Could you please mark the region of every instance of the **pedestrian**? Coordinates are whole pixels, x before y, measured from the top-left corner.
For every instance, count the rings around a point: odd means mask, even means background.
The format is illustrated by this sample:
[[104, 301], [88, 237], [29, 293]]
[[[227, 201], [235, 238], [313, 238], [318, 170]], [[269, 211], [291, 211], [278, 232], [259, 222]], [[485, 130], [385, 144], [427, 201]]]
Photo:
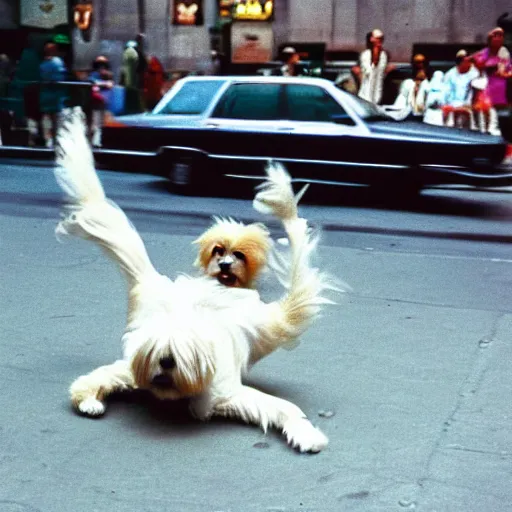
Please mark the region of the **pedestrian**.
[[472, 63], [472, 58], [468, 55], [466, 50], [462, 49], [457, 52], [455, 60], [455, 66], [447, 71], [444, 78], [445, 92], [445, 96], [442, 109], [444, 125], [452, 125], [456, 127], [469, 129], [471, 127], [472, 99], [471, 81], [478, 76], [478, 72], [474, 67]]
[[509, 105], [507, 94], [507, 82], [512, 76], [512, 70], [511, 59], [509, 51], [504, 45], [504, 31], [501, 27], [496, 27], [489, 32], [487, 36], [487, 47], [472, 55], [475, 60], [483, 61], [483, 65], [488, 79], [488, 92], [494, 108], [498, 110], [506, 109]]
[[300, 61], [300, 57], [295, 48], [290, 46], [286, 46], [282, 51], [282, 59], [284, 63], [280, 69], [280, 74], [283, 76], [298, 76], [298, 62]]
[[471, 81], [472, 97], [472, 108], [474, 121], [476, 129], [486, 133], [490, 132], [491, 122], [491, 116], [493, 108], [492, 101], [489, 92], [489, 81], [485, 69], [485, 61], [477, 57], [473, 59], [475, 67], [478, 71], [479, 75]]
[[358, 65], [353, 67], [352, 71], [357, 80], [359, 85], [358, 96], [375, 104], [379, 104], [382, 99], [385, 76], [394, 69], [394, 65], [390, 64], [390, 57], [388, 52], [383, 48], [384, 36], [383, 32], [379, 29], [374, 29], [366, 35], [366, 49], [360, 53]]
[[94, 60], [92, 64], [92, 70], [88, 77], [89, 81], [93, 83], [91, 94], [92, 94], [91, 105], [92, 110], [90, 124], [90, 135], [92, 146], [101, 146], [101, 133], [104, 123], [106, 114], [112, 101], [113, 89], [115, 85], [110, 65], [109, 59], [103, 55], [99, 55]]
[[157, 57], [151, 56], [148, 60], [148, 65], [145, 73], [144, 86], [144, 101], [146, 109], [152, 110], [160, 100], [163, 95], [164, 77], [165, 73], [163, 65]]
[[424, 55], [420, 54], [415, 54], [411, 64], [413, 76], [402, 81], [397, 97], [392, 107], [400, 110], [408, 109], [413, 115], [420, 116], [424, 115], [426, 99], [430, 84], [427, 74], [427, 64]]
[[423, 117], [423, 122], [427, 124], [442, 126], [443, 124], [443, 118], [442, 107], [444, 103], [446, 94], [445, 95], [444, 74], [441, 70], [435, 70], [429, 82], [429, 85], [425, 100], [425, 111]]
[[136, 49], [137, 45], [137, 41], [131, 40], [126, 43], [122, 58], [121, 75], [120, 82], [124, 87], [131, 88], [135, 88], [137, 85], [137, 70], [139, 57]]
[[53, 42], [49, 42], [44, 45], [43, 54], [43, 60], [39, 66], [41, 83], [40, 95], [40, 111], [44, 117], [43, 122], [43, 126], [48, 118], [50, 122], [50, 129], [44, 129], [45, 146], [49, 147], [53, 147], [58, 124], [58, 118], [65, 105], [66, 89], [59, 82], [66, 80], [68, 72], [66, 68], [63, 60], [58, 54], [58, 45]]
[[125, 87], [125, 113], [129, 114], [134, 113], [138, 113], [142, 111], [141, 92], [139, 88], [139, 78], [137, 73], [138, 67], [139, 56], [136, 49], [137, 47], [137, 42], [133, 40], [129, 40], [126, 44], [122, 59], [121, 74], [120, 84]]

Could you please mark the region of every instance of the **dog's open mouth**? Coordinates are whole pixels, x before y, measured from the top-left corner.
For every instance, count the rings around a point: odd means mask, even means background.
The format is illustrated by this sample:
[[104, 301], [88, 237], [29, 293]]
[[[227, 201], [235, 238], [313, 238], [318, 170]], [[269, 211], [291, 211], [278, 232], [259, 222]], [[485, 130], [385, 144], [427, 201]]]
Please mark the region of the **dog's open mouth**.
[[159, 374], [154, 376], [151, 382], [152, 386], [156, 388], [163, 389], [168, 389], [173, 388], [173, 381], [171, 377], [165, 374]]
[[218, 281], [223, 285], [226, 286], [235, 286], [237, 282], [237, 277], [235, 274], [229, 273], [219, 273], [217, 276]]

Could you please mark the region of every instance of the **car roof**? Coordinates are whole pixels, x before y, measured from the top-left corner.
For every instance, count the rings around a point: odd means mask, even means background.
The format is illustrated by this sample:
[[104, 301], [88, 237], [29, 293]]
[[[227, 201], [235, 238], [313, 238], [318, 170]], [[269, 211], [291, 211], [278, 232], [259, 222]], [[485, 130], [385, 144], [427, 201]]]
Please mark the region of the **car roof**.
[[199, 76], [188, 76], [179, 80], [180, 82], [191, 81], [210, 81], [215, 80], [227, 82], [236, 82], [265, 83], [291, 83], [323, 85], [333, 85], [332, 81], [323, 78], [299, 76], [295, 77], [285, 76], [272, 76], [250, 75], [229, 75], [227, 76], [205, 75]]

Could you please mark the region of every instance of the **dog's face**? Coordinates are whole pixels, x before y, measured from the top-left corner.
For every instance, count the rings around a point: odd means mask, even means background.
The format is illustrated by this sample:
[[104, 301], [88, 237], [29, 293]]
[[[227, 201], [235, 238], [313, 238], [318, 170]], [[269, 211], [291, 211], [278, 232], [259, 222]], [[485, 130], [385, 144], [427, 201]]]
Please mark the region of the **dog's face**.
[[201, 346], [201, 338], [186, 335], [183, 339], [164, 343], [147, 340], [134, 354], [131, 361], [132, 372], [138, 388], [150, 390], [158, 399], [180, 399], [199, 395], [206, 391], [211, 383], [215, 369], [212, 353], [206, 345]]
[[199, 244], [199, 250], [195, 265], [201, 268], [205, 274], [218, 280], [221, 284], [231, 287], [251, 287], [258, 274], [266, 264], [268, 254], [271, 244], [268, 231], [262, 224], [256, 223], [247, 225], [228, 219], [216, 219], [215, 224], [193, 243]]

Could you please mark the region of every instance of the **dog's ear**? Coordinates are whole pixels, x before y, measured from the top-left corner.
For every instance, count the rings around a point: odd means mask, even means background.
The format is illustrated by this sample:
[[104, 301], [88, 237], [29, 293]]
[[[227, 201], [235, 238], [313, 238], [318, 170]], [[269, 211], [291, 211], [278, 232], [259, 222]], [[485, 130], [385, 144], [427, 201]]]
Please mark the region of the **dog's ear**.
[[218, 224], [215, 224], [194, 241], [192, 243], [198, 245], [198, 253], [193, 265], [204, 270], [207, 268], [212, 255], [213, 246], [218, 242], [219, 228]]
[[249, 285], [253, 282], [261, 271], [267, 265], [268, 256], [272, 243], [268, 229], [262, 223], [253, 223], [246, 226], [240, 236], [236, 243], [236, 249], [242, 252], [246, 258], [247, 279]]

